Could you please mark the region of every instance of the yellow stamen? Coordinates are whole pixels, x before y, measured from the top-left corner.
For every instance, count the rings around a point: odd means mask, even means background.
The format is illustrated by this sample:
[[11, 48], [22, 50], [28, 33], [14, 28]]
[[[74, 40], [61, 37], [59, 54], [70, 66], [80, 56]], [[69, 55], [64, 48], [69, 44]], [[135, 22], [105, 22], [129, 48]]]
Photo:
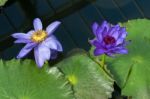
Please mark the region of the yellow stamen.
[[33, 42], [37, 42], [38, 43], [43, 41], [43, 39], [44, 41], [47, 36], [47, 32], [43, 30], [39, 30], [35, 32], [34, 32], [32, 36], [31, 35], [31, 39]]

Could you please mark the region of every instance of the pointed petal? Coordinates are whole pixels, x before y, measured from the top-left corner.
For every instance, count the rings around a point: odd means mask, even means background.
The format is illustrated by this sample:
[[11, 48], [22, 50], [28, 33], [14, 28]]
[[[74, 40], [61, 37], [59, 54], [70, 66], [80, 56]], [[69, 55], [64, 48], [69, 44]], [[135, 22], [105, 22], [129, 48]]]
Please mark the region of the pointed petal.
[[124, 48], [121, 49], [116, 51], [116, 53], [121, 54], [128, 54], [128, 50]]
[[106, 22], [108, 21], [103, 21], [103, 24], [102, 22], [101, 28], [105, 28], [106, 30], [106, 32], [108, 32], [110, 28], [110, 24], [108, 23]]
[[44, 45], [51, 49], [59, 51], [63, 51], [63, 49], [61, 43], [57, 40], [55, 36], [53, 36], [53, 35], [49, 37], [44, 41], [43, 42]]
[[35, 18], [33, 22], [33, 24], [35, 31], [42, 30], [43, 27], [42, 24], [41, 20], [39, 18]]
[[46, 29], [46, 30], [49, 36], [50, 35], [57, 29], [57, 27], [62, 23], [60, 21], [54, 21], [56, 22], [52, 22]]
[[40, 56], [41, 57], [45, 60], [49, 60], [50, 58], [51, 53], [50, 49], [46, 46], [42, 44], [39, 44], [38, 49]]
[[96, 48], [94, 51], [94, 55], [96, 56], [100, 55], [105, 54], [105, 50]]
[[39, 65], [37, 66], [41, 68], [43, 65], [45, 61], [50, 59], [50, 55], [51, 55], [50, 49], [45, 46], [41, 44], [34, 49], [34, 53], [36, 64]]
[[104, 31], [104, 28], [98, 27], [97, 31], [96, 32], [96, 36], [100, 43], [103, 39], [102, 33], [103, 34], [102, 32]]
[[62, 52], [63, 50], [61, 43], [57, 40], [56, 41], [57, 47], [57, 51], [58, 51]]
[[96, 34], [96, 32], [99, 25], [97, 24], [99, 23], [94, 22], [94, 24], [92, 26], [92, 30], [94, 34], [95, 36]]
[[119, 31], [120, 27], [120, 25], [118, 24], [114, 26], [116, 29], [116, 31]]
[[[101, 41], [101, 37], [103, 37], [107, 35], [108, 33], [106, 32], [108, 32], [110, 27], [108, 23], [106, 22], [108, 21], [103, 21], [103, 24], [102, 22], [101, 26], [98, 27], [96, 31], [96, 35]], [[99, 34], [100, 37], [98, 37]], [[101, 34], [101, 35], [100, 36], [100, 34]]]
[[42, 56], [41, 58], [38, 50], [38, 47], [35, 47], [34, 50], [34, 54], [36, 63], [39, 68], [41, 68], [43, 66], [44, 62], [44, 59], [43, 61]]
[[102, 32], [102, 37], [104, 37], [108, 35], [107, 28], [106, 30], [105, 26]]
[[127, 35], [126, 28], [121, 28], [119, 32], [120, 32], [120, 36], [118, 37], [123, 38], [125, 39]]
[[111, 57], [114, 58], [115, 57], [114, 53], [112, 53], [108, 52], [107, 54], [106, 52], [106, 55]]
[[111, 27], [108, 33], [109, 33], [110, 37], [111, 36], [117, 31], [119, 32], [120, 27], [118, 23], [117, 25]]
[[119, 38], [116, 42], [116, 45], [122, 44], [124, 41], [124, 39], [123, 38]]
[[34, 43], [29, 43], [25, 45], [26, 46], [22, 48], [17, 57], [18, 58], [22, 58], [28, 54], [33, 48], [34, 47], [37, 45]]
[[125, 33], [122, 33], [121, 38], [125, 39], [127, 35], [127, 32], [123, 32]]
[[28, 39], [17, 39], [17, 40], [13, 42], [15, 43], [31, 43], [32, 41]]
[[48, 37], [45, 41], [41, 42], [46, 46], [51, 49], [57, 50], [57, 46], [55, 42], [56, 40], [55, 36], [52, 36]]
[[115, 27], [111, 27], [108, 32], [108, 36], [109, 34], [110, 36], [116, 31]]
[[12, 37], [20, 39], [30, 39], [30, 35], [23, 33], [15, 33], [11, 35], [13, 36]]
[[33, 30], [29, 30], [31, 31], [27, 32], [28, 35], [32, 36], [32, 34], [36, 31]]
[[101, 46], [101, 45], [97, 40], [93, 39], [94, 40], [90, 40], [89, 42], [96, 47], [100, 48]]
[[51, 59], [56, 59], [57, 58], [58, 52], [54, 50], [51, 50]]
[[119, 31], [115, 31], [112, 35], [112, 37], [116, 38], [114, 39], [117, 40], [119, 36]]

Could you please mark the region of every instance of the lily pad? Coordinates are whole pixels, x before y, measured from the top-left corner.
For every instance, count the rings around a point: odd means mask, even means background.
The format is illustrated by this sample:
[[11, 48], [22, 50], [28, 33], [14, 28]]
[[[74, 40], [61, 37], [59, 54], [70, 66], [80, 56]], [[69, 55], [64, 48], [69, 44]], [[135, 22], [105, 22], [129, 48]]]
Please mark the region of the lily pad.
[[71, 56], [67, 58], [58, 64], [57, 65], [62, 71], [65, 74], [67, 79], [69, 80], [72, 85], [74, 92], [76, 98], [79, 99], [106, 99], [110, 98], [113, 91], [113, 86], [114, 80], [111, 79], [96, 62], [95, 62], [84, 52], [77, 52], [77, 53], [70, 55]]
[[73, 96], [72, 92], [71, 87], [66, 79], [64, 79], [64, 77], [62, 73], [55, 67], [49, 69], [47, 65], [43, 66], [46, 68], [39, 69], [34, 62], [30, 60], [26, 60], [22, 61], [16, 60], [13, 59], [13, 60], [5, 62], [4, 61], [0, 61], [0, 99], [74, 99]]
[[144, 19], [139, 19], [137, 20], [131, 20], [127, 22], [122, 24], [124, 26], [127, 28], [128, 35], [128, 39], [132, 41], [131, 42], [128, 46], [129, 54], [125, 55], [119, 55], [115, 58], [109, 58], [107, 62], [108, 67], [113, 75], [117, 83], [120, 87], [122, 90], [122, 95], [131, 96], [132, 98], [133, 99], [149, 99], [150, 97], [150, 76], [149, 78], [150, 72], [150, 20]]
[[0, 6], [4, 6], [5, 4], [8, 0], [0, 0]]

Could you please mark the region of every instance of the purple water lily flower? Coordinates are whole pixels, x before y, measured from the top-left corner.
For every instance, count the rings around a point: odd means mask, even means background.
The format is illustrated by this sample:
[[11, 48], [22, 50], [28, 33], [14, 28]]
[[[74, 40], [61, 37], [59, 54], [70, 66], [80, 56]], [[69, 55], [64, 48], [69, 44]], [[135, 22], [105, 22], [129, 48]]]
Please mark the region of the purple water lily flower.
[[[36, 64], [39, 66], [37, 67], [42, 67], [45, 61], [50, 60], [48, 59], [52, 58], [56, 56], [56, 51], [60, 51], [59, 52], [63, 51], [62, 46], [55, 36], [54, 37], [53, 33], [56, 29], [61, 23], [62, 22], [56, 21], [52, 22], [46, 29], [46, 31], [44, 30], [43, 29], [42, 23], [40, 19], [39, 18], [35, 18], [33, 22], [34, 30], [32, 30], [25, 34], [26, 33], [16, 33], [12, 35], [15, 39], [16, 38], [18, 39], [14, 42], [17, 43], [24, 43], [26, 44], [24, 48], [22, 48], [17, 57], [18, 58], [22, 58], [28, 54], [32, 49], [34, 49], [34, 53]], [[55, 56], [52, 56], [53, 55]]]
[[92, 26], [92, 29], [94, 34], [96, 38], [95, 38], [92, 40], [90, 40], [90, 43], [95, 46], [94, 55], [96, 56], [100, 55], [105, 54], [109, 56], [114, 56], [114, 54], [127, 54], [128, 52], [129, 51], [125, 48], [127, 44], [127, 41], [125, 40], [127, 35], [126, 29], [123, 27], [118, 26], [120, 25], [111, 25], [105, 21], [104, 21], [100, 27], [99, 24], [95, 22]]

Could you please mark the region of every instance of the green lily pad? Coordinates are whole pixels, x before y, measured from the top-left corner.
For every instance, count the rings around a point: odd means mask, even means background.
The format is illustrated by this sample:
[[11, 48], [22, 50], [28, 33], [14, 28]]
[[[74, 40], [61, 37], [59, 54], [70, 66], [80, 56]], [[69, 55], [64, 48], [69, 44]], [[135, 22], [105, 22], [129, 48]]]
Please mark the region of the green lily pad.
[[149, 99], [150, 97], [150, 76], [149, 78], [150, 72], [150, 20], [144, 19], [140, 19], [136, 20], [132, 20], [126, 23], [121, 24], [126, 27], [127, 27], [128, 37], [129, 40], [131, 40], [131, 42], [128, 46], [129, 54], [125, 55], [119, 55], [115, 58], [109, 58], [107, 62], [108, 67], [113, 75], [117, 83], [120, 87], [122, 90], [122, 95], [132, 96], [133, 99]]
[[58, 64], [57, 65], [64, 73], [70, 82], [70, 84], [72, 84], [75, 96], [78, 99], [106, 99], [110, 98], [113, 91], [113, 86], [114, 80], [111, 79], [101, 68], [101, 67], [90, 58], [89, 57], [85, 52], [80, 52], [78, 53], [73, 54], [68, 58], [67, 58]]
[[5, 4], [8, 0], [0, 0], [0, 6], [4, 6]]
[[5, 62], [1, 61], [0, 62], [0, 99], [74, 99], [73, 96], [72, 92], [71, 87], [66, 79], [64, 79], [63, 74], [55, 67], [49, 69], [47, 65], [44, 66], [44, 68], [40, 69], [36, 66], [35, 62], [34, 62], [30, 60], [21, 61], [17, 60], [13, 60]]

